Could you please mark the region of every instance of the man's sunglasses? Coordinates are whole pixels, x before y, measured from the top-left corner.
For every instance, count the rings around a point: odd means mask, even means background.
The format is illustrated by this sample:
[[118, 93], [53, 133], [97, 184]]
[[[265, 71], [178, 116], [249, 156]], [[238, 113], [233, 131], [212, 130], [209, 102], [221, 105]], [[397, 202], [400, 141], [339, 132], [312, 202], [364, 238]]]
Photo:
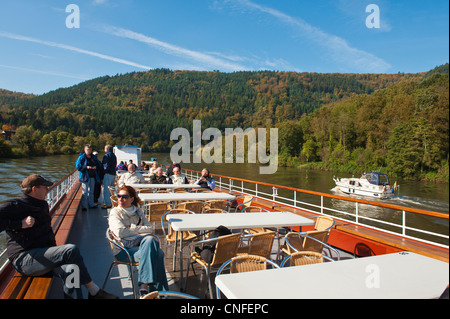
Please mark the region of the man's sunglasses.
[[120, 198], [127, 199], [131, 196], [127, 194], [121, 195], [123, 194], [118, 194], [117, 197]]

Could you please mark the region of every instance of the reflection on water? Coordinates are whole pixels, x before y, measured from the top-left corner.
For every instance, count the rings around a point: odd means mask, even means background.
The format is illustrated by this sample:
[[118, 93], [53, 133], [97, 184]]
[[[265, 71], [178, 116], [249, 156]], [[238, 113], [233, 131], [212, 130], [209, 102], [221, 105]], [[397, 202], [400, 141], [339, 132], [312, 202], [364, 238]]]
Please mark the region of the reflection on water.
[[[196, 170], [200, 170], [205, 167], [209, 168], [212, 174], [215, 174], [263, 182], [331, 194], [335, 194], [333, 176], [342, 177], [350, 177], [349, 175], [302, 169], [280, 167], [276, 173], [271, 175], [259, 175], [259, 165], [251, 164], [213, 164], [182, 164], [182, 167]], [[53, 181], [59, 180], [75, 169], [75, 161], [79, 155], [62, 155], [27, 159], [0, 160], [0, 204], [9, 198], [20, 196], [20, 183], [28, 175], [38, 173]], [[400, 188], [397, 197], [387, 202], [394, 204], [445, 213], [449, 213], [449, 185], [419, 182], [399, 181]], [[358, 205], [359, 213], [363, 216], [382, 219], [388, 221], [396, 221], [401, 220], [401, 213], [381, 208]], [[412, 218], [413, 227], [417, 224], [443, 227], [448, 231], [448, 220], [444, 221], [425, 217]], [[354, 212], [356, 206], [349, 202], [329, 200], [330, 206], [337, 210]], [[168, 165], [171, 163], [169, 154], [143, 154], [143, 161], [155, 156], [160, 163]], [[320, 199], [303, 194], [298, 196], [297, 200], [307, 201], [312, 199], [314, 204], [320, 204]], [[278, 190], [279, 195], [291, 197], [293, 192]], [[0, 232], [0, 250], [5, 236]], [[271, 193], [270, 187], [259, 189]], [[99, 158], [103, 158], [102, 153]]]

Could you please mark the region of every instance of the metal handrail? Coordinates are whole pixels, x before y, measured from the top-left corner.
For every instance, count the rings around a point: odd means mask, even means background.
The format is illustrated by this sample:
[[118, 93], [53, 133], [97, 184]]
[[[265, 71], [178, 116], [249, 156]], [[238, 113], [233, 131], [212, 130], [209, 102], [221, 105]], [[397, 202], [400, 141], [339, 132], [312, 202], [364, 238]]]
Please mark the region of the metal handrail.
[[[278, 204], [296, 209], [299, 209], [316, 214], [329, 216], [335, 219], [345, 221], [351, 220], [355, 224], [392, 234], [397, 235], [442, 247], [449, 248], [448, 243], [449, 235], [438, 233], [412, 227], [407, 225], [407, 213], [429, 216], [441, 219], [448, 220], [450, 215], [437, 212], [366, 200], [306, 190], [284, 186], [213, 174], [217, 186], [224, 190], [252, 196], [270, 201]], [[361, 215], [361, 205], [368, 205], [371, 207], [380, 207], [394, 210], [401, 213], [401, 223], [390, 222]], [[354, 212], [345, 211], [326, 206], [324, 199], [343, 201], [347, 203], [353, 203]], [[429, 240], [416, 236], [408, 235], [409, 231], [425, 235], [429, 235], [447, 240], [447, 244]], [[184, 174], [190, 179], [198, 179], [202, 172], [187, 169], [182, 169]], [[400, 230], [398, 232], [368, 224], [367, 222], [375, 223]], [[316, 203], [305, 199], [300, 200], [300, 195], [312, 196], [316, 199]], [[289, 197], [282, 196], [278, 194], [278, 190], [289, 191], [293, 194]], [[272, 192], [262, 191], [260, 186], [272, 188]]]

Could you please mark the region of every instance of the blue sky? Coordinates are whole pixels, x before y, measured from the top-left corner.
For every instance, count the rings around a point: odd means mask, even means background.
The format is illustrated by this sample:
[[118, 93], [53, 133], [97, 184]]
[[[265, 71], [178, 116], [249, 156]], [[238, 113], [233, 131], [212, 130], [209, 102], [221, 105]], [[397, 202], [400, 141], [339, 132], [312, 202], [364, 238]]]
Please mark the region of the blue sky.
[[[191, 70], [216, 70], [227, 72], [250, 70], [268, 70], [331, 73], [371, 73], [424, 72], [449, 61], [449, 2], [445, 0], [422, 1], [412, 0], [237, 0], [43, 0], [0, 0], [0, 88], [20, 92], [41, 94], [63, 87], [71, 86], [92, 78], [160, 68]], [[380, 28], [368, 28], [365, 21], [374, 11], [366, 12], [366, 8], [373, 3], [379, 8]], [[67, 28], [66, 20], [74, 11], [66, 12], [66, 6], [76, 4], [79, 9], [79, 28]]]

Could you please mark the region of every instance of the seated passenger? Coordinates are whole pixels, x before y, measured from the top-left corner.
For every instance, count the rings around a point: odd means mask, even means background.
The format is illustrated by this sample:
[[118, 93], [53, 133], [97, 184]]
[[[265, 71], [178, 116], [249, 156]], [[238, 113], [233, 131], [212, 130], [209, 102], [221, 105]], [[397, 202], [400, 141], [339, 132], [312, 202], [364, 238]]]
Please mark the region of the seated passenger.
[[128, 167], [128, 172], [124, 174], [121, 175], [118, 182], [119, 187], [121, 187], [125, 185], [138, 184], [143, 184], [145, 183], [145, 179], [142, 174], [135, 172], [136, 168], [135, 164], [129, 164]]
[[201, 177], [193, 184], [196, 184], [202, 187], [207, 189], [212, 190], [215, 188], [215, 181], [210, 175], [210, 173], [208, 169], [204, 168], [201, 173]]
[[168, 184], [182, 185], [183, 184], [189, 184], [189, 182], [187, 178], [182, 174], [180, 172], [180, 168], [176, 167], [174, 167], [173, 170], [173, 175], [169, 177], [169, 181]]
[[138, 169], [142, 169], [143, 170], [144, 169], [146, 165], [145, 161], [142, 161], [138, 168]]
[[169, 167], [167, 171], [167, 174], [166, 175], [170, 177], [171, 176], [173, 175], [173, 170], [176, 166], [177, 167], [181, 170], [181, 165], [177, 163], [174, 160], [171, 165]]
[[117, 167], [116, 169], [117, 171], [126, 170], [126, 166], [122, 160]]
[[156, 162], [153, 162], [152, 166], [149, 171], [150, 175], [155, 174], [156, 171], [159, 166], [160, 165]]
[[153, 184], [168, 184], [168, 177], [162, 173], [164, 172], [163, 171], [161, 167], [157, 167], [159, 168], [156, 168], [155, 172], [150, 178], [150, 183]]
[[[152, 226], [141, 209], [138, 206], [140, 200], [133, 187], [128, 186], [122, 186], [118, 192], [118, 206], [112, 209], [109, 216], [109, 227], [112, 233], [126, 245], [127, 250], [133, 260], [139, 262], [139, 275], [138, 282], [141, 296], [145, 295], [153, 291], [168, 291], [168, 285], [164, 261], [164, 253], [161, 249], [158, 240], [153, 237], [147, 235], [152, 233]], [[129, 261], [126, 252], [118, 248], [114, 248], [113, 253], [119, 261]], [[134, 241], [138, 238], [140, 240]]]

